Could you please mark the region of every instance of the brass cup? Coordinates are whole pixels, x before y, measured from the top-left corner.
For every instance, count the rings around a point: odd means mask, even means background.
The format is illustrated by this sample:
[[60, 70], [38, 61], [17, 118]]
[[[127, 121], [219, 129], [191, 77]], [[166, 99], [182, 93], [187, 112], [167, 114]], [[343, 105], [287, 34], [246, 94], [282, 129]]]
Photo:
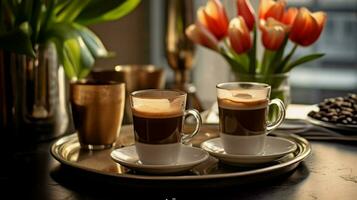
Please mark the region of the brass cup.
[[110, 148], [114, 146], [121, 128], [124, 110], [125, 98], [125, 83], [94, 80], [87, 80], [85, 81], [71, 83], [70, 90], [70, 98], [74, 122], [76, 130], [77, 130], [78, 138], [82, 148], [87, 149], [93, 149], [93, 150]]
[[[94, 79], [98, 80], [109, 81], [113, 81], [124, 82], [126, 86], [126, 99], [128, 99], [131, 92], [139, 90], [150, 89], [163, 89], [165, 86], [165, 76], [164, 69], [157, 67], [153, 65], [116, 65], [118, 66], [107, 68], [99, 68], [92, 71], [90, 76]], [[129, 101], [126, 101], [125, 106], [125, 110], [123, 123], [128, 124], [132, 123], [132, 115], [130, 106]]]

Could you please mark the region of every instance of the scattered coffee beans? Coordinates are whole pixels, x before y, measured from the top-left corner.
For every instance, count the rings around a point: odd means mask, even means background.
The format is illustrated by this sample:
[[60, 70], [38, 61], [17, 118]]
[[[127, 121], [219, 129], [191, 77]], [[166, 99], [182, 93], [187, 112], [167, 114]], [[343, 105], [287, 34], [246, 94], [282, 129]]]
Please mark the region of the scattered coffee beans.
[[357, 125], [357, 94], [350, 94], [346, 97], [343, 97], [329, 98], [318, 104], [319, 110], [320, 111], [312, 111], [308, 113], [308, 116], [312, 117], [312, 118], [326, 122], [348, 125]]

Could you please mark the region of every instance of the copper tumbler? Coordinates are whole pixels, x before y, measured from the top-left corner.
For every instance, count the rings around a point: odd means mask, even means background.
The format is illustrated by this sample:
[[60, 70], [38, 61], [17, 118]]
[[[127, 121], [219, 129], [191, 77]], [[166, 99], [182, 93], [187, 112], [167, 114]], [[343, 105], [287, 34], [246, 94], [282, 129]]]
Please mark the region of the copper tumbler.
[[111, 148], [115, 143], [119, 134], [123, 119], [125, 100], [125, 84], [123, 83], [108, 81], [100, 81], [88, 80], [79, 82], [71, 83], [70, 92], [70, 98], [72, 109], [74, 123], [78, 134], [78, 138], [82, 148], [94, 150], [101, 149]]
[[[124, 82], [126, 86], [126, 98], [128, 99], [130, 95], [129, 94], [134, 91], [146, 89], [163, 89], [165, 86], [165, 81], [166, 77], [165, 76], [164, 69], [153, 65], [118, 65], [114, 67], [104, 68], [106, 67], [96, 69], [91, 72], [91, 77], [97, 80], [113, 81]], [[128, 100], [125, 104], [125, 110], [123, 122], [125, 124], [132, 124], [132, 115], [130, 105]]]

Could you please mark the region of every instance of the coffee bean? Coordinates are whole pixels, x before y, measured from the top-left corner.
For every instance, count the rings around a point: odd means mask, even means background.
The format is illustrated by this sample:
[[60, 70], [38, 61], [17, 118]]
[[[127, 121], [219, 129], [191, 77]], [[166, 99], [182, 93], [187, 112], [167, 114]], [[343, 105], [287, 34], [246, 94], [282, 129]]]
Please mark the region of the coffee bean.
[[308, 117], [309, 116], [318, 120], [334, 123], [351, 124], [357, 124], [357, 94], [351, 94], [353, 93], [349, 94], [345, 97], [327, 98], [318, 104], [319, 110], [320, 111], [312, 111], [308, 113]]
[[344, 102], [340, 105], [343, 107], [347, 107], [348, 108], [352, 107], [352, 104], [348, 102]]
[[337, 122], [338, 118], [337, 116], [332, 116], [330, 120], [332, 122]]
[[353, 116], [353, 114], [351, 112], [347, 111], [343, 111], [340, 113], [346, 116], [350, 116], [349, 117]]
[[326, 117], [322, 117], [321, 120], [327, 122], [329, 122], [329, 119]]
[[348, 122], [352, 122], [353, 121], [351, 117], [347, 117], [346, 119]]

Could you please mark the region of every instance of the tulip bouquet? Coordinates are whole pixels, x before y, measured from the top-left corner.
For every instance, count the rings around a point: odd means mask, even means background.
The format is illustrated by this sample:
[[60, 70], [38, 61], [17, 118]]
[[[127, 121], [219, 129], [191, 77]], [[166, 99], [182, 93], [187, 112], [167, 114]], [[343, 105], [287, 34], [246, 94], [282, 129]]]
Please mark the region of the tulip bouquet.
[[[306, 47], [314, 43], [320, 36], [326, 20], [326, 14], [323, 12], [316, 12], [312, 13], [306, 8], [297, 8], [293, 7], [287, 8], [285, 0], [261, 0], [259, 6], [259, 13], [257, 19], [249, 0], [236, 0], [238, 15], [229, 21], [226, 14], [225, 9], [219, 0], [209, 0], [205, 6], [198, 9], [197, 14], [197, 23], [191, 25], [186, 28], [186, 34], [188, 38], [194, 42], [220, 53], [230, 65], [236, 74], [246, 74], [266, 76], [286, 73], [295, 67], [323, 56], [324, 54], [319, 53], [309, 54], [293, 60], [293, 55], [298, 46]], [[261, 31], [261, 39], [264, 52], [261, 59], [257, 58], [257, 31]], [[293, 47], [289, 50], [286, 45], [289, 41], [293, 43]]]

